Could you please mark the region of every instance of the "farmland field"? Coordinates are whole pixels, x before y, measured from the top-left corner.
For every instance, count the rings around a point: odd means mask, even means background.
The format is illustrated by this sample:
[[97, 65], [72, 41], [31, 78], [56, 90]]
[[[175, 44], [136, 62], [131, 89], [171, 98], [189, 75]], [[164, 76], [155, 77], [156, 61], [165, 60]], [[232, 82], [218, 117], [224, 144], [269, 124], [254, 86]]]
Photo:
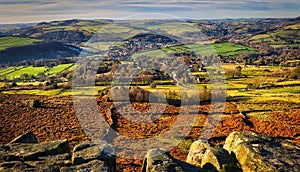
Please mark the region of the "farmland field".
[[168, 56], [166, 52], [162, 50], [152, 50], [154, 51], [149, 51], [136, 54], [135, 53], [132, 57], [133, 59], [137, 59], [141, 57], [156, 57], [163, 58], [167, 58]]
[[39, 67], [27, 66], [29, 67], [25, 67], [19, 70], [17, 70], [13, 72], [6, 75], [4, 76], [9, 79], [21, 78], [23, 76], [21, 75], [27, 74], [32, 76], [36, 76], [40, 73], [41, 73], [45, 72], [47, 68], [45, 67]]
[[28, 38], [24, 38], [8, 36], [9, 37], [0, 37], [0, 50], [4, 50], [8, 48], [18, 46], [31, 45], [32, 43], [39, 42], [40, 40]]
[[21, 69], [25, 67], [21, 66], [13, 67], [15, 66], [11, 67], [8, 67], [0, 70], [0, 77], [2, 77], [8, 74]]
[[62, 72], [73, 71], [76, 65], [73, 63], [70, 64], [63, 64], [55, 66], [51, 68], [45, 67], [39, 67], [29, 66], [25, 67], [21, 66], [11, 67], [5, 68], [0, 70], [0, 78], [4, 78], [12, 80], [12, 79], [16, 79], [21, 78], [24, 74], [29, 76], [33, 76], [35, 77], [39, 75], [40, 74], [42, 74], [46, 76], [54, 76]]
[[[143, 22], [139, 24], [136, 25], [139, 26], [139, 27], [154, 30], [166, 30], [168, 34], [176, 36], [182, 35], [187, 32], [198, 32], [200, 31], [199, 28], [196, 27], [192, 25], [187, 23], [175, 22], [167, 22], [169, 23], [161, 22], [154, 22], [148, 21], [150, 22]], [[179, 26], [182, 29], [178, 29]]]
[[48, 76], [54, 76], [59, 73], [63, 72], [63, 71], [71, 69], [72, 71], [72, 69], [74, 65], [75, 64], [61, 64], [63, 65], [58, 65], [51, 68], [45, 72], [45, 75]]
[[260, 34], [256, 35], [251, 38], [252, 41], [262, 41], [262, 42], [270, 44], [271, 46], [275, 48], [279, 48], [288, 46], [295, 47], [299, 47], [300, 45], [300, 25], [298, 24], [294, 24], [285, 27], [282, 29], [276, 31], [270, 32], [264, 34]]
[[156, 50], [139, 53], [132, 56], [134, 59], [138, 57], [144, 56], [161, 57], [168, 57], [166, 53], [180, 53], [184, 52], [193, 51], [198, 53], [203, 56], [216, 55], [221, 55], [224, 57], [235, 57], [241, 54], [246, 53], [254, 52], [254, 49], [244, 46], [236, 44], [226, 42], [224, 43], [218, 43], [209, 45], [193, 44], [186, 45], [180, 46], [171, 46], [173, 47], [164, 48], [161, 50]]

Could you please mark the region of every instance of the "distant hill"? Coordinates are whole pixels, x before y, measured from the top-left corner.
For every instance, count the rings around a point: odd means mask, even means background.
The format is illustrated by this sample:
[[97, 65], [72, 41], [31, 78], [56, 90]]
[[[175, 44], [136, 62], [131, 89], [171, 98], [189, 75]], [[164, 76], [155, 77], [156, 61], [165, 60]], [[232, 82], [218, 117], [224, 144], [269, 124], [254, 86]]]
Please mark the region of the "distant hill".
[[43, 22], [36, 25], [24, 28], [16, 29], [8, 31], [5, 35], [13, 35], [23, 37], [27, 37], [45, 40], [48, 41], [54, 41], [63, 43], [67, 44], [78, 45], [83, 42], [85, 42], [95, 33], [99, 30], [105, 25], [111, 21], [109, 20], [81, 20], [73, 19], [75, 20], [58, 21], [48, 22], [50, 23]]
[[24, 61], [30, 61], [44, 59], [52, 59], [64, 57], [71, 57], [78, 56], [80, 52], [80, 49], [76, 47], [57, 42], [49, 42], [41, 41], [36, 43], [20, 46], [18, 46], [10, 47], [0, 51], [0, 64], [4, 64], [13, 63]]
[[5, 37], [0, 37], [0, 50], [4, 50], [8, 48], [13, 47], [21, 46], [30, 45], [37, 42], [40, 42], [41, 40], [29, 38], [25, 38], [12, 36], [9, 36]]
[[0, 25], [0, 63], [13, 63], [23, 61], [27, 61], [43, 59], [52, 59], [60, 57], [68, 57], [79, 56], [81, 43], [88, 41], [92, 35], [98, 31], [102, 27], [112, 21], [108, 20], [76, 20], [57, 21], [49, 22], [43, 22], [38, 24], [18, 25]]
[[249, 39], [250, 44], [255, 45], [255, 44], [259, 46], [260, 43], [267, 44], [275, 48], [279, 48], [288, 46], [295, 47], [299, 47], [300, 45], [300, 22], [298, 22], [298, 23], [285, 26], [281, 28], [276, 29], [265, 33], [257, 34], [253, 36]]
[[90, 40], [99, 30], [103, 29], [107, 31], [102, 33], [101, 38], [95, 38], [89, 48], [101, 50], [107, 50], [114, 46], [115, 40], [121, 40], [123, 44], [110, 52], [111, 56], [121, 57], [130, 55], [140, 51], [152, 49], [159, 49], [168, 44], [175, 45], [184, 40], [188, 42], [193, 40], [196, 35], [197, 41], [202, 39], [202, 34], [206, 36], [203, 41], [208, 41], [214, 43], [230, 42], [253, 47], [260, 46], [261, 43], [268, 44], [276, 48], [283, 48], [290, 45], [298, 47], [300, 38], [299, 31], [300, 17], [288, 19], [231, 19], [209, 20], [190, 20], [186, 22], [182, 21], [146, 20], [127, 25], [115, 26], [116, 21], [110, 20], [81, 20], [77, 19], [60, 21], [45, 22], [33, 24], [0, 25], [0, 63], [11, 63], [26, 60], [30, 60], [45, 59], [61, 57], [70, 57], [77, 56], [80, 52], [80, 47], [84, 47], [85, 43]]
[[20, 24], [0, 24], [0, 33], [4, 33], [10, 31], [10, 30], [19, 29], [26, 28], [32, 26], [34, 26], [38, 23], [22, 23]]

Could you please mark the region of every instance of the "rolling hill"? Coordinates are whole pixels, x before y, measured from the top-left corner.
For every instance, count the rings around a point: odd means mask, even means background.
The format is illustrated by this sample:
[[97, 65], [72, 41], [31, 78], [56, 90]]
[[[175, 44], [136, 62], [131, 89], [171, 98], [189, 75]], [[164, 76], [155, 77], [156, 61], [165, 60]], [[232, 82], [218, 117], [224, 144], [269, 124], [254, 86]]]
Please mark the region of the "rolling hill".
[[[19, 40], [19, 42], [18, 42], [14, 44], [3, 44], [3, 48], [0, 52], [0, 63], [3, 64], [10, 64], [23, 61], [31, 61], [43, 59], [52, 59], [66, 57], [73, 57], [79, 55], [81, 49], [74, 46], [72, 46], [57, 42], [51, 42], [41, 41], [32, 43], [32, 40], [28, 40], [25, 38], [12, 38], [15, 40]], [[20, 40], [22, 40], [21, 42], [25, 44], [21, 45], [20, 46]], [[7, 40], [7, 37], [4, 37], [3, 40]], [[1, 42], [1, 37], [0, 39], [0, 44]]]
[[48, 23], [44, 22], [37, 24], [37, 25], [19, 29], [11, 30], [6, 33], [8, 35], [14, 35], [22, 37], [27, 37], [45, 40], [50, 41], [54, 41], [63, 43], [67, 44], [78, 45], [83, 42], [85, 42], [95, 33], [110, 21], [108, 20], [79, 20], [73, 19], [75, 20], [55, 21]]
[[260, 34], [255, 35], [250, 38], [250, 43], [255, 44], [261, 43], [268, 44], [273, 47], [276, 48], [280, 48], [288, 46], [297, 47], [299, 47], [300, 45], [300, 23], [296, 23], [296, 24], [289, 25], [275, 30]]
[[[86, 42], [90, 41], [92, 37], [101, 29], [104, 31], [98, 36], [102, 39], [92, 39], [89, 43], [90, 49], [107, 50], [112, 46], [116, 46], [114, 39], [121, 40], [121, 44], [123, 44], [122, 51], [131, 54], [137, 50], [131, 49], [129, 53], [123, 49], [129, 48], [124, 43], [129, 41], [128, 37], [136, 44], [143, 39], [157, 42], [157, 45], [152, 44], [139, 46], [146, 46], [157, 47], [158, 43], [153, 35], [166, 35], [179, 42], [189, 42], [188, 44], [199, 43], [194, 41], [196, 36], [196, 40], [205, 41], [208, 43], [213, 43], [219, 54], [226, 56], [236, 56], [244, 52], [248, 52], [254, 50], [248, 47], [258, 48], [261, 43], [270, 45], [275, 48], [284, 48], [287, 46], [294, 46], [299, 47], [300, 43], [299, 17], [291, 19], [259, 19], [215, 20], [199, 20], [177, 21], [152, 20], [136, 21], [121, 25], [118, 25], [116, 21], [108, 20], [81, 20], [77, 19], [60, 21], [44, 22], [33, 25], [32, 24], [11, 26], [10, 28], [5, 30], [6, 25], [0, 25], [0, 63], [12, 63], [27, 60], [50, 59], [61, 57], [71, 57], [79, 55], [81, 48], [86, 46]], [[168, 42], [166, 38], [158, 38], [164, 42]], [[238, 50], [231, 51], [232, 48]]]

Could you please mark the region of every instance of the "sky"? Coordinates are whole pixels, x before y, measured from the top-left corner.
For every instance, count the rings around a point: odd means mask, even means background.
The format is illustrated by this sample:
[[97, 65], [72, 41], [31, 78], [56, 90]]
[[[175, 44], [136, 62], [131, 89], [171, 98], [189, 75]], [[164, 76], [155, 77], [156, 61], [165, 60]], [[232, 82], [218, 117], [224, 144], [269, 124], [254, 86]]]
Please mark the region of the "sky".
[[22, 23], [26, 23], [48, 21], [70, 19], [141, 19], [154, 18], [199, 19], [241, 18], [264, 18], [269, 17], [276, 18], [295, 17], [300, 16], [300, 0], [0, 0], [0, 24]]

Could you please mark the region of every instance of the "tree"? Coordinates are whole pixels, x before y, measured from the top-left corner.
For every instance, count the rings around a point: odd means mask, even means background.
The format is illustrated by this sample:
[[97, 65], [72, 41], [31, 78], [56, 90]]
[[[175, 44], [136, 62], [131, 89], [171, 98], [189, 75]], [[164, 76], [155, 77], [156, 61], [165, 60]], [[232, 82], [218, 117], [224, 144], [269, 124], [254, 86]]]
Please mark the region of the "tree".
[[29, 79], [29, 74], [25, 73], [21, 75], [21, 78], [27, 80], [25, 79]]
[[241, 77], [242, 73], [242, 67], [240, 66], [236, 66], [235, 69], [235, 74], [237, 77]]
[[241, 77], [242, 73], [242, 67], [240, 66], [235, 67], [234, 69], [230, 69], [225, 72], [225, 75], [230, 78]]
[[10, 85], [13, 87], [17, 87], [18, 86], [16, 82], [14, 82]]
[[292, 72], [290, 76], [291, 79], [300, 79], [300, 66], [297, 66]]

